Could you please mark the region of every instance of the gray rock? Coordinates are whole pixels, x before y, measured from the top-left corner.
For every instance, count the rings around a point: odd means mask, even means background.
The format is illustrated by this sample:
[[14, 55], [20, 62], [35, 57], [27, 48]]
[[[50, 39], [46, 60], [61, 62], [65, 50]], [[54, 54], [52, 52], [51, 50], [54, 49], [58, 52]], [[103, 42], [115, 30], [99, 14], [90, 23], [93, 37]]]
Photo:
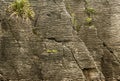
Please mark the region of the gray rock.
[[[0, 12], [0, 81], [119, 81], [120, 79], [120, 49], [119, 51], [120, 46], [119, 41], [120, 37], [119, 26], [120, 22], [119, 21], [119, 11], [120, 13], [119, 7], [120, 1], [118, 0], [113, 1], [103, 0], [87, 0], [89, 4], [85, 4], [85, 1], [73, 0], [41, 0], [33, 1], [35, 0], [30, 0], [36, 14], [34, 20], [30, 21], [26, 21], [20, 18], [11, 18], [5, 13], [4, 9], [9, 3], [14, 0], [5, 0], [0, 2], [0, 7], [1, 5]], [[95, 13], [90, 15], [85, 12], [86, 7], [95, 9]], [[85, 21], [87, 17], [91, 17], [93, 20], [92, 25], [89, 26]], [[77, 23], [75, 26], [72, 22], [73, 16], [72, 14], [76, 14], [74, 16]], [[79, 30], [80, 31], [76, 31], [76, 29]]]

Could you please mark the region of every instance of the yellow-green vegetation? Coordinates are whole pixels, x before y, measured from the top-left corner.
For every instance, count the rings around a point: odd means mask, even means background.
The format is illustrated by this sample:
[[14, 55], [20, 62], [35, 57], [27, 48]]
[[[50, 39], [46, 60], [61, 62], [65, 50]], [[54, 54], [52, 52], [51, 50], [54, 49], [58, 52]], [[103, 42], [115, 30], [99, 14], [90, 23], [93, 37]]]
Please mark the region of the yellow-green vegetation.
[[71, 19], [73, 27], [76, 31], [79, 31], [80, 29], [80, 25], [78, 23], [78, 19], [77, 21], [75, 13], [71, 13], [71, 17], [73, 17]]
[[86, 25], [87, 25], [91, 26], [93, 21], [94, 20], [90, 17], [88, 17], [85, 19]]
[[93, 13], [94, 14], [95, 13], [95, 9], [93, 8], [88, 8], [86, 9], [88, 13]]
[[88, 24], [92, 22], [92, 18], [88, 17], [88, 19], [87, 17], [85, 21], [87, 22], [85, 23], [89, 23]]
[[94, 28], [93, 22], [93, 18], [96, 12], [94, 8], [90, 7], [88, 1], [86, 0], [84, 0], [85, 4], [84, 7], [85, 5], [85, 12], [87, 16], [87, 18], [85, 20], [85, 24], [91, 27], [92, 28]]
[[70, 3], [66, 3], [66, 8], [70, 15], [74, 12], [73, 11], [71, 7]]
[[10, 17], [16, 16], [17, 17], [22, 17], [24, 19], [30, 19], [34, 18], [35, 14], [31, 7], [30, 6], [30, 2], [27, 0], [15, 0], [15, 1], [11, 3], [8, 7], [8, 10], [6, 10], [10, 13]]
[[96, 12], [94, 8], [91, 8], [87, 7], [86, 9], [86, 13], [90, 15], [92, 14], [96, 14], [94, 13]]
[[66, 3], [66, 8], [71, 16], [71, 20], [73, 27], [74, 30], [79, 31], [80, 29], [80, 24], [79, 26], [78, 21], [74, 12], [74, 11], [71, 6], [70, 3]]
[[71, 20], [74, 27], [75, 27], [79, 24], [77, 24], [77, 19], [75, 18], [75, 14], [73, 12], [71, 15], [71, 18], [72, 16]]
[[50, 50], [52, 49], [47, 49], [47, 53], [58, 53], [58, 50], [54, 49]]

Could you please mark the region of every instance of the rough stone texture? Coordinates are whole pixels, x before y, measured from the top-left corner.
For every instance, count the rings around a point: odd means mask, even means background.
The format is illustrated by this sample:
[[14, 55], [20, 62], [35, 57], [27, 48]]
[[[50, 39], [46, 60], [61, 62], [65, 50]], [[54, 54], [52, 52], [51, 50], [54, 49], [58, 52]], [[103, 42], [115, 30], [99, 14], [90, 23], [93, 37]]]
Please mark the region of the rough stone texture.
[[[85, 14], [85, 9], [86, 5], [84, 1], [81, 1], [77, 2], [73, 0], [70, 0], [66, 1], [66, 4], [71, 4], [72, 12], [75, 13], [77, 18], [78, 22], [82, 22], [82, 26], [80, 27], [80, 31], [78, 33], [79, 37], [83, 40], [91, 54], [91, 55], [95, 61], [96, 64], [99, 69], [103, 74], [105, 78], [106, 81], [119, 81], [120, 71], [119, 52], [118, 54], [119, 46], [119, 11], [119, 0], [114, 1], [96, 0], [87, 0], [88, 2], [88, 3], [87, 7], [91, 8], [91, 7], [95, 9], [96, 13], [91, 17], [94, 19], [93, 25], [94, 27], [92, 28], [91, 26], [89, 27], [85, 25], [84, 26], [85, 20], [85, 19], [87, 16], [86, 12]], [[77, 10], [80, 9], [79, 11]]]
[[[35, 18], [32, 22], [23, 20], [21, 18], [15, 19], [17, 18], [10, 18], [5, 14], [4, 9], [12, 0], [1, 0], [0, 3], [0, 60], [0, 81], [119, 81], [120, 79], [120, 49], [119, 51], [120, 45], [120, 30], [119, 26], [120, 22], [119, 15], [120, 17], [120, 0], [114, 0], [114, 2], [111, 0], [87, 0], [89, 4], [85, 5], [85, 0], [35, 0], [37, 1], [30, 0], [36, 14]], [[95, 9], [95, 14], [91, 16], [94, 21], [91, 26], [86, 25], [85, 19], [89, 16], [86, 14], [85, 9], [87, 7], [91, 7]], [[80, 28], [78, 32], [76, 31], [74, 26], [71, 21], [72, 17], [72, 13], [74, 12], [77, 23]]]

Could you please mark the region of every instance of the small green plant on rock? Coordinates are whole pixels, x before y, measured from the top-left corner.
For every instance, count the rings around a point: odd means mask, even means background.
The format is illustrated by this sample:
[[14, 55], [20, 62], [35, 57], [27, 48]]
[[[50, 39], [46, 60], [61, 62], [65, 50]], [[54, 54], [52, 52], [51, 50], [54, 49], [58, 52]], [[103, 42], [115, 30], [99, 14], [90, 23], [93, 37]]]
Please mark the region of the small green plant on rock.
[[94, 20], [90, 17], [87, 17], [85, 20], [87, 25], [91, 25], [93, 21]]
[[66, 9], [67, 9], [71, 17], [71, 19], [72, 25], [74, 30], [78, 32], [79, 31], [81, 26], [79, 24], [75, 13], [74, 12], [74, 11], [71, 6], [70, 3], [67, 3], [66, 5]]
[[92, 23], [92, 18], [88, 17], [88, 19], [87, 17], [85, 21], [87, 21], [85, 22], [89, 24]]
[[35, 15], [35, 14], [31, 7], [30, 8], [30, 4], [28, 0], [15, 0], [15, 1], [11, 3], [8, 7], [8, 11], [7, 9], [8, 13], [10, 13], [10, 17], [16, 16], [17, 17], [22, 17], [24, 19], [32, 19]]
[[88, 15], [95, 14], [95, 12], [96, 12], [94, 8], [91, 8], [87, 7], [86, 10], [86, 12]]
[[95, 10], [92, 8], [88, 8], [88, 6], [85, 10], [88, 17], [85, 19], [86, 25], [87, 25], [91, 26], [93, 23], [92, 24], [93, 20], [92, 15], [96, 14], [95, 13]]
[[75, 18], [75, 14], [73, 12], [71, 15], [72, 19], [71, 17], [72, 24], [75, 28], [78, 24], [77, 23], [77, 19]]
[[78, 19], [77, 21], [75, 13], [72, 13], [71, 16], [72, 18], [71, 19], [73, 27], [73, 29], [77, 31], [77, 33], [80, 29], [80, 25], [78, 23]]
[[50, 50], [52, 49], [47, 49], [47, 53], [58, 53], [58, 50], [54, 49]]

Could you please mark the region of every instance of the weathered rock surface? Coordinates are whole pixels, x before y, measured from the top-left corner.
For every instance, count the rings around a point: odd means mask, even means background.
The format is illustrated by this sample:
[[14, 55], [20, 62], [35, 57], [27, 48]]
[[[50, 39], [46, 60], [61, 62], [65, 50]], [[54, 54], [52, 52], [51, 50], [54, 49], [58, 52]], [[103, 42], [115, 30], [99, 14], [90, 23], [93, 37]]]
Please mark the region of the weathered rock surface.
[[[0, 3], [1, 8], [0, 9], [0, 81], [120, 81], [120, 39], [120, 26], [119, 28], [120, 21], [119, 17], [120, 15], [120, 11], [119, 6], [120, 8], [120, 0], [114, 0], [114, 2], [111, 0], [87, 0], [87, 5], [85, 0], [38, 0], [36, 1], [30, 0], [36, 14], [35, 18], [32, 22], [23, 20], [21, 18], [15, 19], [17, 18], [10, 18], [5, 14], [4, 9], [12, 0], [8, 1], [9, 0], [1, 0]], [[86, 25], [86, 19], [89, 15], [85, 12], [85, 7], [94, 8], [96, 13], [89, 16], [93, 19], [92, 25]], [[77, 25], [77, 26], [72, 23], [73, 15], [71, 14], [76, 14], [74, 15]], [[76, 27], [80, 28], [76, 32]]]

